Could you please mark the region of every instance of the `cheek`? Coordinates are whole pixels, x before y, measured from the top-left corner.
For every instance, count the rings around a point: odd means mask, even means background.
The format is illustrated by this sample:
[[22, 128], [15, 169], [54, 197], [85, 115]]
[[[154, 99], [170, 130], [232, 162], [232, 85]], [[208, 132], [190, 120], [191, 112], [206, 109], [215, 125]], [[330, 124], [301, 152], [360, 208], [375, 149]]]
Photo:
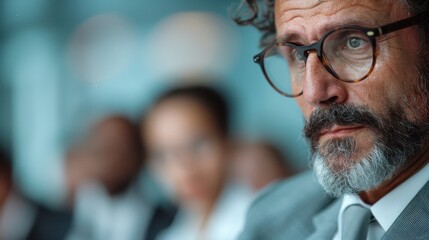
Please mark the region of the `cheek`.
[[296, 98], [297, 103], [302, 112], [305, 119], [308, 119], [311, 114], [312, 110], [313, 112], [314, 107], [306, 102], [303, 97], [304, 96], [299, 96], [301, 97]]
[[221, 157], [220, 155], [213, 155], [204, 160], [204, 162], [201, 166], [201, 178], [204, 178], [207, 183], [211, 185], [215, 184], [221, 180], [223, 176], [224, 170], [224, 161]]
[[382, 88], [372, 88], [383, 92], [385, 96], [394, 101], [398, 102], [416, 94], [416, 91], [419, 81], [417, 68], [418, 64], [418, 58], [417, 51], [419, 43], [418, 42], [419, 37], [414, 35], [418, 32], [411, 29], [407, 29], [400, 34], [394, 36], [386, 41], [379, 44], [380, 53], [377, 57], [377, 63], [376, 68], [374, 71], [375, 81], [378, 81]]
[[[388, 49], [385, 51], [380, 53], [378, 58], [376, 67], [370, 76], [361, 82], [348, 84], [349, 98], [349, 102], [353, 103], [356, 105], [366, 105], [375, 112], [383, 115], [387, 113], [387, 108], [395, 108], [400, 107], [404, 109], [410, 109], [409, 105], [414, 105], [422, 99], [416, 101], [418, 80], [417, 73], [414, 63], [415, 59], [406, 54], [401, 51], [402, 55], [401, 55], [393, 50]], [[406, 112], [410, 117], [412, 112]], [[387, 61], [383, 60], [385, 59], [390, 59]]]
[[201, 157], [198, 169], [198, 177], [197, 175], [198, 181], [202, 184], [210, 191], [216, 190], [222, 182], [225, 175], [226, 170], [225, 161], [225, 156], [223, 152], [218, 150], [205, 155]]

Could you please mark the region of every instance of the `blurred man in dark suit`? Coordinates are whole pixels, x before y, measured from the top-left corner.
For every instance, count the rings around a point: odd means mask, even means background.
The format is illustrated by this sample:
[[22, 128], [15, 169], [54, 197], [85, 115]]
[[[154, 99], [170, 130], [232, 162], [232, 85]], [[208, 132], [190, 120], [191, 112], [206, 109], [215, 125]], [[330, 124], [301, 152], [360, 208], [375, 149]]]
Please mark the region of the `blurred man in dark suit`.
[[18, 188], [14, 183], [13, 176], [12, 164], [10, 156], [7, 152], [0, 149], [0, 240], [53, 240], [64, 239], [66, 233], [71, 223], [71, 215], [66, 212], [56, 211], [40, 205], [33, 202], [21, 194]]
[[112, 115], [101, 119], [94, 124], [81, 147], [77, 147], [69, 156], [67, 167], [67, 176], [69, 188], [74, 198], [74, 218], [73, 227], [67, 238], [71, 240], [150, 240], [155, 238], [158, 233], [170, 224], [175, 214], [175, 209], [168, 206], [159, 206], [157, 202], [153, 202], [140, 185], [139, 178], [143, 165], [144, 154], [144, 147], [141, 143], [139, 129], [131, 120], [124, 116], [118, 115]]

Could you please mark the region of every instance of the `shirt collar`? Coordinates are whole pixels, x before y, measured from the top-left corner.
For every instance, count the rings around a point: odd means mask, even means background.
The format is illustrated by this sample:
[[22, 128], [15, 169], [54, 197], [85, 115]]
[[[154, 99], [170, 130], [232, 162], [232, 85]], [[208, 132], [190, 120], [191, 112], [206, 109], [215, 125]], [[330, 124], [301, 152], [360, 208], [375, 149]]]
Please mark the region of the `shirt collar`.
[[413, 199], [423, 187], [429, 180], [429, 163], [425, 167], [398, 186], [382, 198], [371, 207], [371, 211], [374, 216], [385, 231], [386, 231], [391, 227], [394, 222]]
[[404, 182], [391, 191], [372, 206], [365, 203], [356, 195], [345, 195], [340, 209], [338, 221], [339, 231], [341, 231], [341, 226], [343, 211], [349, 206], [355, 204], [359, 204], [370, 209], [373, 215], [384, 231], [387, 231], [407, 206], [423, 187], [429, 180], [429, 164], [428, 164], [418, 172], [409, 178]]

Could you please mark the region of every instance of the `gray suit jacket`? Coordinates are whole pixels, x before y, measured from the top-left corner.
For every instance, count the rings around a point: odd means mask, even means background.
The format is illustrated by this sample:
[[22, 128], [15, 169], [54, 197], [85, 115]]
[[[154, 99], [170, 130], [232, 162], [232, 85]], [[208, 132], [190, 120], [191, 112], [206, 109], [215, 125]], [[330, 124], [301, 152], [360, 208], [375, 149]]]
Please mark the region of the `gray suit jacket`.
[[[310, 240], [331, 240], [337, 230], [337, 218], [341, 205], [342, 199], [332, 199], [322, 190], [310, 171], [308, 171], [297, 176], [274, 185], [265, 191], [252, 205], [248, 213], [245, 227], [238, 240], [273, 240], [282, 239], [299, 240], [303, 239]], [[383, 240], [424, 239], [429, 239], [429, 184], [428, 182], [398, 218], [383, 238]]]

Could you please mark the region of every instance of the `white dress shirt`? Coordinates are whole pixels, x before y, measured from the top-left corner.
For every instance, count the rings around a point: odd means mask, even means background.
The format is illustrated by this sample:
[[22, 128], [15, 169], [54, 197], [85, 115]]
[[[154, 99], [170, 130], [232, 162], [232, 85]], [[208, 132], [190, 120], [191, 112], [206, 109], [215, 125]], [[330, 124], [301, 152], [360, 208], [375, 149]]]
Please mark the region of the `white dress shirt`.
[[236, 240], [244, 225], [246, 213], [249, 206], [255, 195], [242, 186], [233, 184], [225, 187], [213, 212], [209, 218], [207, 226], [204, 232], [200, 232], [200, 226], [201, 222], [197, 215], [193, 214], [185, 209], [181, 209], [175, 219], [171, 227], [165, 230], [158, 238], [158, 240], [231, 240]]
[[97, 240], [140, 240], [144, 238], [147, 229], [146, 228], [149, 224], [153, 211], [151, 206], [139, 188], [135, 185], [130, 186], [125, 192], [117, 196], [109, 196], [104, 187], [96, 182], [93, 182], [84, 186], [78, 190], [74, 213], [75, 217], [72, 229], [68, 236], [67, 240], [84, 240], [88, 239]]
[[429, 180], [429, 163], [425, 167], [391, 191], [372, 206], [364, 203], [357, 195], [348, 195], [344, 196], [338, 219], [338, 230], [333, 239], [336, 240], [341, 240], [342, 220], [342, 216], [345, 209], [349, 206], [355, 204], [359, 204], [367, 208], [369, 208], [376, 221], [372, 222], [369, 227], [367, 240], [377, 240], [381, 239], [384, 233], [388, 231], [395, 221], [407, 206], [423, 187]]

